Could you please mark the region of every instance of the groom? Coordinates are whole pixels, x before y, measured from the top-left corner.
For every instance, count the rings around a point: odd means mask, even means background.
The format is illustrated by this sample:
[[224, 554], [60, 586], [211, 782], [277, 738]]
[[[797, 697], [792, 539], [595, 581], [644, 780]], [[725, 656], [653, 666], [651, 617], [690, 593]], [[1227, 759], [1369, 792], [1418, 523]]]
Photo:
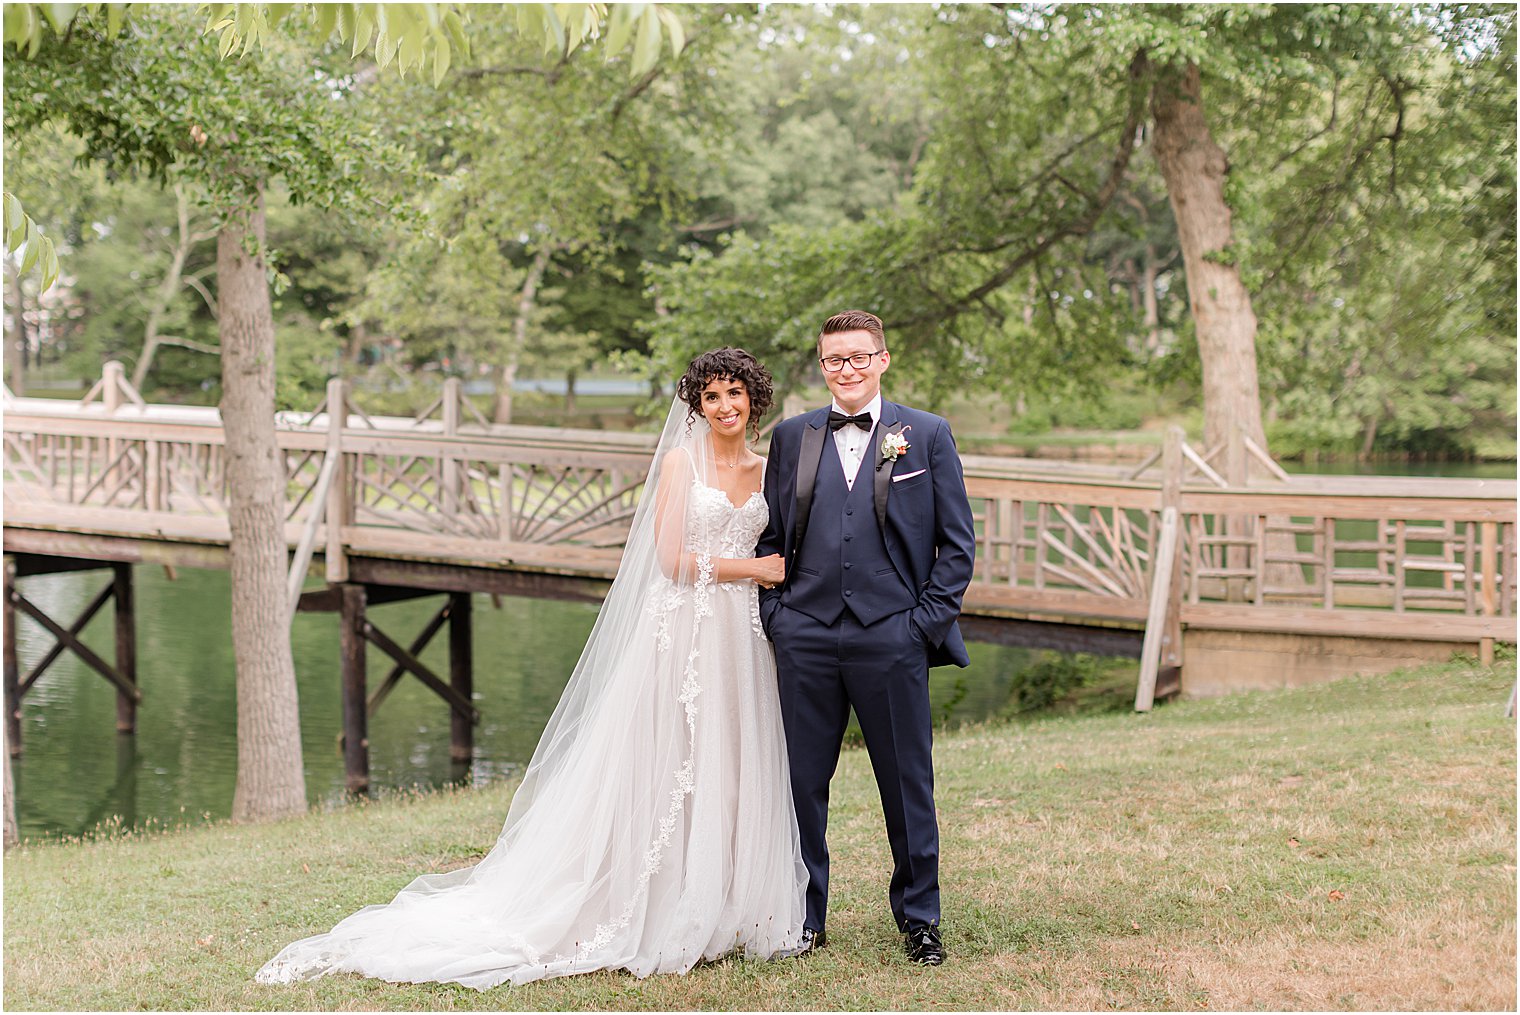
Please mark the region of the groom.
[[774, 647], [802, 856], [809, 873], [803, 950], [824, 946], [829, 864], [826, 834], [829, 792], [851, 706], [858, 718], [880, 792], [894, 864], [888, 900], [912, 961], [936, 966], [945, 959], [939, 931], [938, 834], [934, 803], [928, 670], [931, 665], [970, 663], [957, 624], [963, 594], [972, 576], [975, 536], [961, 466], [948, 423], [940, 417], [883, 400], [879, 382], [891, 363], [879, 318], [865, 311], [848, 311], [826, 320], [818, 339], [817, 356], [834, 405], [785, 420], [773, 432], [763, 490], [771, 515], [756, 555], [783, 554], [787, 565], [782, 586], [760, 590], [761, 621]]

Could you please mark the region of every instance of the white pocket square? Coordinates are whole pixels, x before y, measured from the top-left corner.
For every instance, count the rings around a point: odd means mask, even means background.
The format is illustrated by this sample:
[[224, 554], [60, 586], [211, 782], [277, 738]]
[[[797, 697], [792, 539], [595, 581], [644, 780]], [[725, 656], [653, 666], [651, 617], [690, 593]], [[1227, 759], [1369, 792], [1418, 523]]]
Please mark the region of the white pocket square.
[[901, 475], [893, 475], [891, 478], [894, 483], [904, 481], [919, 476], [928, 470], [921, 469], [919, 470]]

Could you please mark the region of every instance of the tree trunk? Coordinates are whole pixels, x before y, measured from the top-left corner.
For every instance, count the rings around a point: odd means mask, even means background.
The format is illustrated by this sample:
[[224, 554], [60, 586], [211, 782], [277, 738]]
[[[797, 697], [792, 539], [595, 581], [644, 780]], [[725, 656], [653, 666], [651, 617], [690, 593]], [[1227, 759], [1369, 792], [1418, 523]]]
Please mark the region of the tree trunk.
[[497, 389], [492, 418], [494, 423], [511, 423], [513, 408], [513, 393], [518, 367], [516, 350], [508, 350], [505, 354], [507, 361], [501, 365], [497, 378]]
[[350, 333], [345, 355], [345, 361], [358, 368], [362, 356], [370, 337], [364, 323], [360, 321], [354, 325]]
[[[1267, 448], [1261, 409], [1255, 340], [1258, 327], [1250, 296], [1233, 261], [1232, 214], [1223, 194], [1229, 160], [1209, 132], [1202, 101], [1199, 67], [1191, 63], [1179, 71], [1176, 67], [1160, 68], [1152, 95], [1155, 156], [1165, 180], [1177, 227], [1202, 367], [1206, 448], [1224, 448], [1222, 475], [1232, 487], [1248, 483], [1249, 457], [1244, 453], [1242, 435]], [[1308, 579], [1298, 564], [1257, 564], [1268, 591], [1303, 589]], [[1281, 559], [1296, 552], [1293, 534], [1279, 530], [1290, 519], [1272, 516], [1267, 523], [1276, 530], [1265, 539], [1268, 557]], [[1226, 518], [1226, 532], [1233, 536], [1254, 536], [1256, 520], [1246, 515]], [[1225, 552], [1228, 567], [1239, 568], [1247, 565], [1247, 548], [1233, 545]], [[1231, 601], [1243, 601], [1249, 593], [1242, 582], [1231, 580], [1225, 592]]]
[[565, 411], [567, 416], [573, 415], [576, 409], [576, 385], [578, 374], [578, 368], [572, 367], [566, 370], [566, 382]]
[[[219, 233], [217, 250], [223, 390], [221, 408], [226, 444], [229, 508], [233, 646], [237, 672], [238, 766], [232, 816], [235, 821], [263, 820], [304, 813], [306, 804], [296, 684], [286, 612], [287, 549], [283, 533], [285, 472], [274, 426], [275, 349], [274, 330], [263, 252], [265, 225], [262, 192], [244, 223], [235, 217]], [[244, 248], [250, 239], [257, 253]]]
[[[1231, 258], [1232, 214], [1223, 194], [1228, 160], [1210, 133], [1203, 109], [1199, 68], [1191, 62], [1179, 71], [1176, 67], [1160, 67], [1151, 101], [1155, 125], [1153, 151], [1165, 180], [1177, 227], [1186, 271], [1188, 294], [1202, 362], [1206, 446], [1222, 446], [1232, 425], [1238, 425], [1264, 449], [1266, 442], [1261, 415], [1255, 342], [1257, 323], [1250, 297]], [[1245, 481], [1245, 476], [1225, 476], [1233, 484]]]
[[1143, 320], [1147, 331], [1146, 346], [1147, 352], [1154, 356], [1159, 350], [1161, 342], [1158, 301], [1156, 291], [1157, 267], [1156, 253], [1153, 244], [1147, 243], [1145, 247], [1145, 256], [1142, 276]]
[[527, 274], [520, 294], [514, 328], [513, 339], [505, 353], [498, 380], [497, 396], [492, 420], [497, 423], [511, 423], [513, 388], [522, 351], [526, 346], [531, 317], [536, 307], [536, 293], [547, 268], [552, 253], [550, 245], [546, 244], [538, 250]]
[[190, 248], [189, 211], [187, 198], [182, 188], [176, 186], [178, 230], [170, 264], [150, 306], [145, 326], [144, 345], [134, 369], [131, 381], [132, 386], [140, 392], [160, 343], [159, 332], [163, 316], [168, 306], [183, 284], [181, 278]]

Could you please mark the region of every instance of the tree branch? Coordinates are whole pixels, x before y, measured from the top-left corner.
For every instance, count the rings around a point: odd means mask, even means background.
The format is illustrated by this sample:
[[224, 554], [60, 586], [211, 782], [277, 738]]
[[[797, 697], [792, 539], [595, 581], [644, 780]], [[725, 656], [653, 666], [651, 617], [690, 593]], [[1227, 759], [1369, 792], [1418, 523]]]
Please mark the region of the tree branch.
[[1325, 125], [1310, 135], [1300, 144], [1279, 158], [1273, 166], [1274, 171], [1280, 168], [1303, 151], [1316, 140], [1333, 130], [1337, 122], [1341, 82], [1341, 77], [1337, 74], [1332, 86], [1331, 107], [1330, 115]]
[[159, 335], [156, 340], [157, 345], [171, 345], [211, 355], [221, 355], [220, 347], [177, 337]]
[[664, 67], [662, 63], [645, 73], [636, 83], [619, 96], [612, 109], [610, 116], [611, 121], [616, 122], [620, 117], [627, 106], [641, 95], [657, 80], [664, 74]]
[[900, 174], [900, 182], [904, 188], [911, 186], [913, 174], [931, 135], [927, 129], [921, 129], [915, 138], [913, 145]]
[[200, 280], [199, 273], [181, 276], [182, 281], [191, 288], [201, 295], [213, 319], [219, 321], [220, 317], [218, 304], [214, 297]]
[[[1357, 170], [1373, 154], [1378, 142], [1387, 139], [1387, 135], [1368, 135], [1365, 141], [1351, 148], [1344, 159], [1344, 167], [1338, 177], [1309, 190], [1298, 203], [1304, 207], [1312, 201], [1296, 238], [1280, 247], [1283, 253], [1277, 264], [1264, 275], [1264, 285], [1274, 282], [1310, 240], [1326, 225], [1329, 218], [1328, 207], [1333, 199], [1345, 195]], [[1353, 118], [1352, 124], [1371, 122], [1375, 85], [1369, 88], [1358, 115]]]
[[1394, 127], [1391, 131], [1380, 136], [1380, 139], [1388, 141], [1390, 146], [1390, 162], [1389, 175], [1390, 193], [1396, 205], [1399, 203], [1397, 180], [1397, 146], [1403, 135], [1406, 110], [1405, 92], [1406, 88], [1403, 80], [1388, 77], [1385, 73], [1381, 78], [1387, 86], [1395, 104], [1396, 115]]
[[[644, 75], [620, 96], [612, 108], [610, 120], [615, 123], [629, 104], [640, 96], [657, 80], [661, 77], [668, 68], [667, 62], [663, 60]], [[683, 51], [697, 44], [702, 37], [709, 33], [709, 27], [696, 28], [687, 36]], [[714, 9], [721, 15], [725, 8], [719, 7]]]
[[1051, 296], [1054, 283], [1046, 284], [1043, 275], [1043, 258], [1037, 255], [1032, 259], [1035, 274], [1038, 281], [1041, 294], [1041, 302], [1044, 306], [1057, 342], [1057, 346], [1061, 348], [1068, 348]]
[[1130, 82], [1127, 111], [1116, 141], [1107, 176], [1087, 207], [1071, 218], [1036, 236], [1034, 242], [1006, 262], [981, 284], [965, 293], [902, 322], [902, 327], [936, 323], [954, 317], [1004, 285], [1020, 271], [1062, 239], [1088, 234], [1113, 199], [1124, 178], [1136, 147], [1136, 136], [1145, 115], [1147, 54], [1143, 48], [1134, 55], [1129, 68]]
[[533, 76], [542, 77], [548, 84], [553, 85], [562, 77], [566, 61], [562, 60], [553, 66], [531, 65], [507, 65], [464, 69], [454, 72], [462, 79], [481, 79], [490, 77]]
[[676, 227], [679, 231], [689, 233], [699, 233], [714, 232], [729, 229], [755, 220], [756, 216], [752, 214], [737, 214], [726, 218], [714, 219], [689, 225], [680, 225]]

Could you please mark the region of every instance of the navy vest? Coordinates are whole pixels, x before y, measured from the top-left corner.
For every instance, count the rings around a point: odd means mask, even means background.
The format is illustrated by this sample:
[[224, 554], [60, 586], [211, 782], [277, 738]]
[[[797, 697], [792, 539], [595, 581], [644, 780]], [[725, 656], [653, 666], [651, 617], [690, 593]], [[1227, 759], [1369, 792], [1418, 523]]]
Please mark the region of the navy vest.
[[798, 548], [781, 599], [782, 604], [830, 627], [847, 608], [863, 625], [870, 625], [887, 616], [912, 608], [917, 600], [891, 563], [875, 516], [871, 455], [862, 463], [853, 488], [847, 486], [833, 436], [825, 436], [803, 545]]

